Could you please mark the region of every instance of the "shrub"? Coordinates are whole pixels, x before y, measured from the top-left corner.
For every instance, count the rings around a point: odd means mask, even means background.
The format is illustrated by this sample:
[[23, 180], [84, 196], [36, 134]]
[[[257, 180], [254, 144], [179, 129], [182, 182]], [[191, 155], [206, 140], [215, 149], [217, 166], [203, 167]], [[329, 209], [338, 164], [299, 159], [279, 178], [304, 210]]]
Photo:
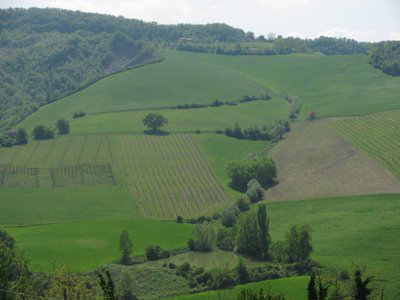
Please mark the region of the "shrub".
[[24, 129], [20, 128], [17, 130], [15, 143], [18, 145], [28, 144], [28, 135]]
[[192, 268], [188, 262], [184, 263], [180, 266], [176, 267], [176, 275], [187, 278], [188, 277], [190, 272], [191, 272]]
[[177, 223], [183, 223], [183, 217], [179, 215], [178, 217], [177, 215]]
[[246, 191], [246, 195], [249, 199], [251, 203], [255, 203], [258, 202], [259, 199], [257, 191], [254, 187], [252, 187]]
[[224, 209], [224, 210], [221, 214], [221, 222], [223, 226], [227, 227], [231, 227], [235, 224], [236, 220], [236, 218], [239, 212], [237, 207], [236, 206], [231, 206]]
[[81, 111], [80, 112], [76, 112], [73, 114], [73, 118], [80, 118], [85, 116], [87, 114], [85, 112]]
[[241, 212], [245, 212], [245, 211], [249, 210], [251, 204], [248, 198], [249, 197], [240, 197], [236, 202], [236, 204], [238, 208]]
[[163, 249], [159, 246], [154, 246], [152, 245], [148, 247], [146, 251], [146, 256], [147, 260], [151, 261], [170, 257], [170, 255], [168, 251]]
[[33, 130], [32, 135], [35, 140], [39, 140], [52, 139], [54, 138], [54, 130], [53, 128], [42, 125], [36, 125]]
[[229, 251], [233, 251], [234, 247], [235, 239], [235, 233], [233, 228], [220, 228], [217, 235], [217, 247], [222, 250]]
[[56, 127], [58, 130], [59, 134], [68, 134], [70, 129], [69, 128], [69, 121], [64, 118], [60, 118], [62, 119], [58, 119], [56, 123]]
[[216, 130], [215, 133], [218, 134], [224, 134], [224, 131], [222, 130]]
[[256, 195], [254, 195], [254, 191], [250, 192], [254, 198], [252, 199], [249, 194], [248, 196], [249, 198], [252, 203], [254, 203], [263, 199], [264, 195], [264, 190], [260, 184], [256, 179], [251, 179], [247, 184], [247, 188], [246, 195], [249, 190], [254, 190], [256, 193]]
[[308, 113], [308, 120], [311, 121], [315, 120], [316, 118], [316, 112], [314, 111], [312, 111]]
[[188, 241], [187, 245], [190, 251], [195, 251], [196, 249], [196, 244], [194, 239], [190, 238]]

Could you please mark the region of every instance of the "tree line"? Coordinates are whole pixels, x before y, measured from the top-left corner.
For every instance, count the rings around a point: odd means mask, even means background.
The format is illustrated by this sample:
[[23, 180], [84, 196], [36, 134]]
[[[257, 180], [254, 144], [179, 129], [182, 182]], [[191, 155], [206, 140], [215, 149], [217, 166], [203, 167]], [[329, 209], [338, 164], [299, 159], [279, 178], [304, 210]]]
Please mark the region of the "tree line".
[[368, 60], [371, 65], [376, 68], [381, 69], [385, 73], [394, 76], [400, 76], [400, 41], [388, 41], [384, 42], [374, 43], [369, 46], [368, 53]]

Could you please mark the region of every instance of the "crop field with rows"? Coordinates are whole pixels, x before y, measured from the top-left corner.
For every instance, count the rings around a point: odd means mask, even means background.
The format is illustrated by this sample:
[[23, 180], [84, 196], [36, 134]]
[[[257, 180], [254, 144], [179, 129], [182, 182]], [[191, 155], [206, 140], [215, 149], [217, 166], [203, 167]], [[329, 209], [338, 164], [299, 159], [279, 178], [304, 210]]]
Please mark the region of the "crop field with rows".
[[378, 113], [336, 122], [332, 125], [336, 130], [345, 136], [357, 147], [365, 151], [385, 165], [397, 178], [400, 178], [400, 111], [390, 111], [388, 112]]
[[187, 216], [199, 214], [211, 208], [229, 201], [227, 197], [212, 171], [190, 135], [186, 134], [177, 134], [165, 136], [128, 135], [117, 136], [119, 145], [118, 162], [126, 170], [128, 185], [134, 196], [139, 202], [143, 216], [163, 218], [173, 218], [178, 215]]

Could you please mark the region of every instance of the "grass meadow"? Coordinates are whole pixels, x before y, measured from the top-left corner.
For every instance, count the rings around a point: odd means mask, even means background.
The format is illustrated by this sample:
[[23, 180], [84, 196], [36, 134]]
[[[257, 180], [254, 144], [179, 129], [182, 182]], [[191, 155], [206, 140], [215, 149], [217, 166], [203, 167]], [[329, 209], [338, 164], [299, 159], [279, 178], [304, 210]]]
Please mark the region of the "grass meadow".
[[162, 62], [131, 70], [108, 77], [77, 93], [71, 95], [53, 103], [42, 107], [35, 113], [22, 122], [20, 126], [31, 130], [36, 123], [43, 123], [53, 125], [59, 117], [72, 118], [73, 113], [82, 110], [88, 113], [96, 113], [132, 109], [142, 109], [190, 103], [209, 103], [216, 99], [225, 100], [235, 100], [245, 95], [260, 95], [266, 91], [265, 87], [234, 71], [215, 65], [197, 61], [185, 56], [181, 52], [171, 51], [166, 54], [166, 59]]
[[119, 257], [119, 236], [122, 230], [127, 230], [133, 243], [133, 255], [143, 255], [148, 245], [159, 245], [167, 249], [184, 247], [192, 232], [191, 225], [172, 222], [130, 218], [118, 220], [93, 220], [23, 227], [6, 227], [7, 231], [16, 238], [18, 250], [25, 251], [29, 255], [33, 269], [39, 271], [54, 271], [54, 266], [58, 269], [65, 266], [71, 271], [89, 271], [99, 266], [116, 261]]
[[277, 293], [281, 293], [286, 296], [286, 299], [295, 300], [301, 300], [306, 299], [307, 295], [306, 293], [306, 289], [308, 281], [308, 277], [291, 277], [289, 278], [278, 279], [272, 280], [266, 280], [258, 282], [235, 286], [234, 288], [230, 289], [214, 291], [209, 291], [195, 294], [187, 295], [180, 296], [167, 299], [186, 300], [203, 300], [210, 299], [221, 300], [236, 299], [241, 291], [246, 288], [250, 288], [255, 290], [259, 290], [263, 289], [265, 291], [269, 290]]
[[398, 98], [400, 91], [400, 78], [387, 75], [369, 65], [365, 55], [334, 55], [330, 56], [297, 54], [291, 55], [259, 56], [230, 56], [206, 54], [200, 54], [185, 52], [180, 54], [188, 59], [201, 61], [235, 71], [264, 86], [273, 92], [280, 94], [290, 94], [300, 97], [302, 106], [299, 118], [305, 119], [309, 111], [315, 111], [318, 117], [363, 115], [376, 112], [399, 109], [400, 105]]
[[[288, 112], [288, 106], [286, 102], [280, 98], [276, 97], [271, 100], [242, 103], [236, 106], [229, 106], [211, 107], [195, 109], [172, 109], [156, 111], [161, 113], [170, 121], [161, 129], [171, 133], [183, 132], [206, 131], [224, 130], [229, 126], [233, 127], [237, 123], [242, 127], [247, 127], [256, 125], [260, 126], [269, 124], [276, 120], [287, 118]], [[90, 115], [80, 119], [73, 120], [71, 123], [71, 134], [75, 135], [98, 134], [142, 133], [147, 129], [142, 122], [143, 119], [150, 111], [127, 111], [125, 112], [119, 112]]]
[[336, 271], [351, 270], [357, 265], [365, 266], [367, 271], [378, 279], [383, 280], [388, 280], [387, 292], [393, 295], [400, 287], [397, 280], [400, 276], [400, 238], [399, 234], [400, 228], [400, 221], [399, 217], [400, 209], [400, 194], [388, 194], [386, 195], [375, 195], [320, 199], [321, 200], [293, 201], [278, 203], [270, 203], [267, 208], [270, 219], [271, 239], [276, 240], [282, 240], [287, 229], [290, 224], [301, 224], [306, 223], [311, 225], [314, 251], [311, 258]]
[[400, 123], [400, 111], [390, 111], [354, 118], [348, 119], [333, 123], [332, 126], [339, 132], [349, 139], [354, 146], [361, 149], [379, 161], [384, 165], [399, 179], [400, 179]]

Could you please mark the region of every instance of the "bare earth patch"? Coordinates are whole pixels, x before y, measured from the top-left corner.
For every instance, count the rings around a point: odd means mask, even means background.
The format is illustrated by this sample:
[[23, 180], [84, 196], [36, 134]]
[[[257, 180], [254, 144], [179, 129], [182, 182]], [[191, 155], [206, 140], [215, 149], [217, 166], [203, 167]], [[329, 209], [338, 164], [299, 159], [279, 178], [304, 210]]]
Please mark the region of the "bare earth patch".
[[271, 201], [294, 200], [318, 198], [336, 196], [389, 193], [400, 193], [400, 182], [378, 162], [353, 147], [346, 139], [331, 128], [330, 123], [338, 119], [325, 119], [312, 122], [301, 122], [293, 124], [291, 132], [270, 151], [270, 156], [277, 162], [279, 184], [266, 192], [266, 199]]

